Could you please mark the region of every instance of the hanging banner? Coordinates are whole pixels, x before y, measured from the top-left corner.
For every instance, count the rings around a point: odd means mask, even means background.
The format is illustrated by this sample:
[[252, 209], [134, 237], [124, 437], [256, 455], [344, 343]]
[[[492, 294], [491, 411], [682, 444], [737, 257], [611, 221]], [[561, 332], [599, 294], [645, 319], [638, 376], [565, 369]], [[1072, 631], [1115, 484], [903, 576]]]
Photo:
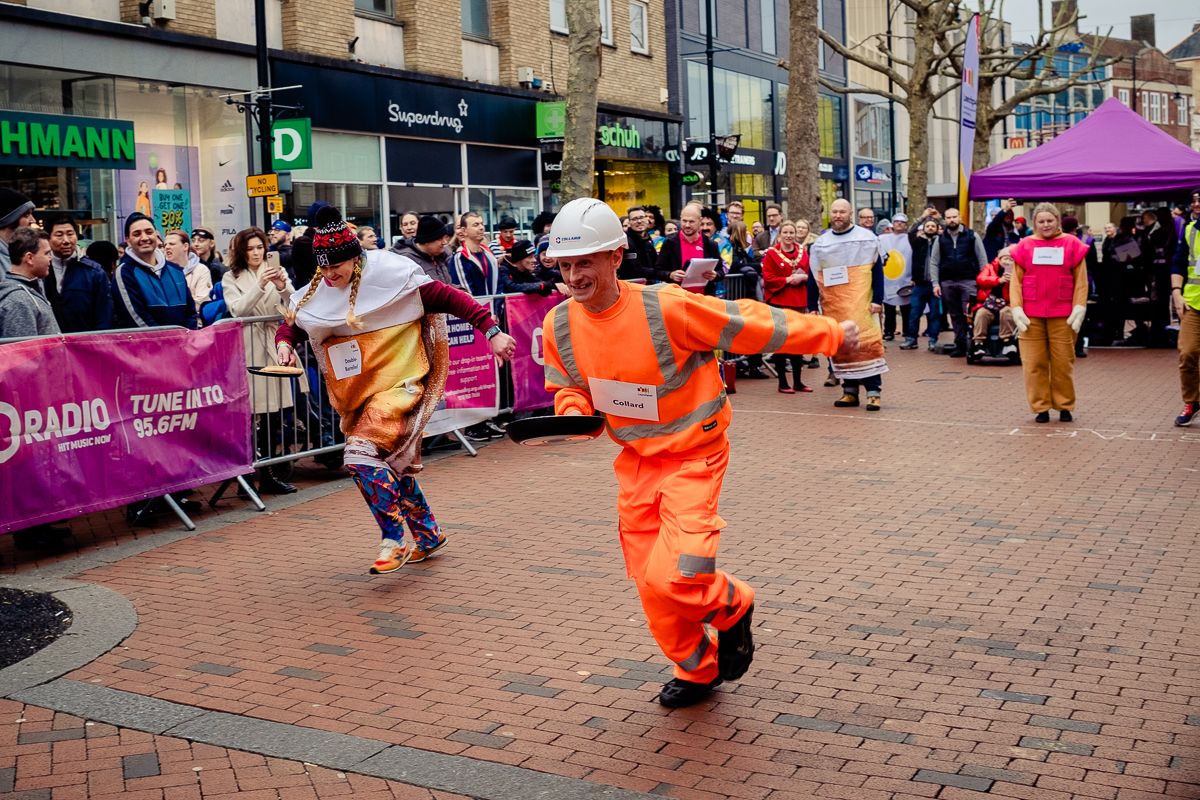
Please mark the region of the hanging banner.
[[972, 169], [973, 151], [976, 128], [978, 89], [980, 23], [980, 15], [974, 14], [969, 22], [965, 43], [960, 98], [959, 183], [959, 198], [958, 205], [964, 225], [970, 226], [970, 207], [968, 199], [968, 188]]
[[0, 486], [0, 534], [248, 474], [252, 463], [250, 403], [241, 325], [229, 324], [193, 331], [177, 329], [45, 338], [0, 345]]
[[488, 420], [497, 415], [499, 406], [499, 391], [498, 368], [487, 339], [467, 322], [453, 317], [447, 317], [449, 343], [449, 367], [443, 399], [425, 427], [425, 435], [446, 433]]
[[516, 354], [511, 363], [511, 371], [513, 383], [513, 411], [525, 411], [553, 407], [553, 394], [545, 389], [542, 331], [542, 324], [547, 312], [567, 299], [562, 295], [555, 293], [547, 297], [527, 294], [506, 298], [508, 331], [516, 341]]

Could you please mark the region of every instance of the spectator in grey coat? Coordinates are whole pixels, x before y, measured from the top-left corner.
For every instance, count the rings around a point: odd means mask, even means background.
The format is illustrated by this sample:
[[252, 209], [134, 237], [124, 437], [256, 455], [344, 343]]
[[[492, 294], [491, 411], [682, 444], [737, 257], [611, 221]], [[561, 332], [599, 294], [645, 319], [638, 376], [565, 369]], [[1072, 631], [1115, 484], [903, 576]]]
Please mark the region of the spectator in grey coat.
[[60, 334], [60, 330], [55, 318], [52, 306], [43, 293], [42, 281], [49, 275], [51, 267], [51, 250], [48, 233], [27, 227], [19, 227], [8, 240], [8, 251], [12, 261], [8, 273], [0, 284], [0, 338], [25, 337]]

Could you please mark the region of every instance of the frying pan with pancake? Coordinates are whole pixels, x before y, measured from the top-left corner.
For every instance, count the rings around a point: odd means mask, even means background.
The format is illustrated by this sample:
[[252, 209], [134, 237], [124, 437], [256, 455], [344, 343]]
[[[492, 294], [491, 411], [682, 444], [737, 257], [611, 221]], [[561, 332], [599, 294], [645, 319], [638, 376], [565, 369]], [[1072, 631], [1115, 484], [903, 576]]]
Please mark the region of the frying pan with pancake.
[[278, 365], [269, 365], [265, 366], [250, 366], [246, 368], [251, 374], [269, 377], [284, 378], [296, 377], [304, 374], [304, 369], [299, 367], [284, 366]]
[[527, 446], [539, 446], [553, 444], [577, 443], [592, 440], [600, 436], [604, 429], [605, 422], [603, 417], [575, 415], [535, 417], [517, 420], [506, 425], [506, 433], [512, 441]]

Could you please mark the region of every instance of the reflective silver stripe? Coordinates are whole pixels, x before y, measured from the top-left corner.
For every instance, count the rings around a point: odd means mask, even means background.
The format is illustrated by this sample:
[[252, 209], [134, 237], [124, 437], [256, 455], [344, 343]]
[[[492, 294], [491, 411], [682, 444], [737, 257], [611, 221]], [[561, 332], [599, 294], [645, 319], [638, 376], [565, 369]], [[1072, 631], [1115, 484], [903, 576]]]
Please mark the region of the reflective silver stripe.
[[745, 320], [740, 309], [734, 301], [725, 301], [726, 311], [730, 316], [730, 320], [721, 331], [716, 348], [717, 350], [726, 351], [731, 347], [734, 339], [745, 327]]
[[772, 319], [774, 326], [773, 335], [763, 352], [769, 352], [773, 353], [785, 345], [788, 335], [787, 315], [781, 309], [775, 308], [771, 308]]
[[653, 288], [642, 292], [643, 305], [653, 346], [664, 383], [668, 383], [676, 376], [677, 368], [673, 350], [663, 314], [660, 299], [658, 295], [661, 289]]
[[680, 668], [686, 671], [691, 672], [699, 669], [703, 658], [711, 644], [706, 634], [702, 634], [700, 642], [696, 649], [684, 660], [677, 663]]
[[696, 370], [715, 360], [715, 353], [711, 351], [695, 351], [689, 357], [682, 368], [668, 379], [658, 389], [658, 395], [660, 399], [686, 385]]
[[717, 397], [703, 404], [691, 412], [668, 423], [651, 423], [632, 425], [611, 429], [613, 435], [618, 441], [628, 442], [657, 437], [682, 431], [695, 424], [718, 414], [727, 402], [724, 389]]
[[1185, 285], [1200, 285], [1200, 277], [1190, 277], [1185, 280]]
[[711, 623], [715, 619], [719, 612], [719, 610], [713, 610], [702, 619], [701, 622], [706, 624]]
[[1197, 260], [1195, 250], [1195, 241], [1197, 233], [1196, 222], [1191, 222], [1185, 229], [1185, 238], [1187, 243], [1188, 253], [1188, 267], [1195, 267]]
[[126, 308], [135, 324], [140, 327], [152, 327], [138, 315], [128, 293], [126, 284], [123, 278], [123, 270], [125, 265], [120, 264], [116, 267], [114, 278], [118, 288], [119, 293]]
[[683, 577], [692, 578], [702, 574], [714, 574], [716, 570], [716, 557], [704, 557], [687, 554], [679, 554], [677, 562], [678, 570]]
[[555, 311], [554, 330], [554, 340], [560, 359], [565, 367], [573, 385], [580, 388], [586, 388], [574, 356], [571, 339], [568, 308], [560, 307]]
[[726, 612], [727, 616], [732, 615], [735, 590], [734, 584], [732, 579], [728, 579], [728, 584], [726, 605]]
[[556, 386], [565, 387], [572, 385], [572, 381], [560, 372], [549, 363], [544, 363], [544, 372], [546, 379]]

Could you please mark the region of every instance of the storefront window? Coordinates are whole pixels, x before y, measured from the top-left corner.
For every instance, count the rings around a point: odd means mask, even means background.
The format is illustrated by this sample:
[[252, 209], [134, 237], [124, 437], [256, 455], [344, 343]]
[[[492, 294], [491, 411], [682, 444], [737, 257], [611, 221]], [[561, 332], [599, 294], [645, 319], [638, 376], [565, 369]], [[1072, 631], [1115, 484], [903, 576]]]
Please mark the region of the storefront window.
[[388, 231], [381, 231], [382, 215], [382, 175], [379, 137], [314, 131], [313, 136], [313, 169], [293, 171], [293, 193], [285, 196], [285, 216], [299, 223], [306, 223], [307, 208], [318, 199], [327, 202], [342, 210], [344, 219], [355, 225], [369, 225], [385, 236]]
[[844, 159], [845, 155], [842, 116], [842, 98], [830, 95], [820, 94], [818, 104], [818, 122], [820, 138], [820, 157], [835, 159]]
[[668, 169], [665, 163], [613, 159], [597, 162], [597, 177], [594, 194], [623, 216], [628, 208], [635, 206], [653, 205], [665, 210], [670, 210], [670, 185]]
[[290, 196], [292, 208], [285, 207], [285, 215], [300, 223], [307, 223], [305, 215], [311, 204], [317, 200], [327, 202], [341, 210], [344, 220], [356, 226], [368, 225], [380, 231], [381, 214], [380, 185], [345, 183], [323, 183], [295, 182]]
[[540, 191], [536, 189], [500, 189], [470, 188], [468, 192], [468, 202], [466, 210], [481, 214], [486, 230], [494, 232], [502, 217], [512, 217], [518, 224], [518, 236], [527, 236], [531, 228], [533, 219], [540, 211]]
[[413, 211], [420, 215], [433, 215], [448, 223], [456, 220], [459, 213], [458, 200], [459, 190], [455, 188], [389, 185], [388, 190], [390, 217], [390, 224], [387, 233], [388, 241], [399, 235], [401, 215], [408, 211]]
[[[772, 97], [770, 81], [719, 68], [714, 70], [716, 135], [741, 134], [740, 147], [759, 149], [772, 149], [774, 145], [770, 130]], [[694, 139], [706, 139], [710, 136], [707, 103], [707, 75], [705, 65], [689, 61], [688, 66], [689, 110], [689, 136]]]

